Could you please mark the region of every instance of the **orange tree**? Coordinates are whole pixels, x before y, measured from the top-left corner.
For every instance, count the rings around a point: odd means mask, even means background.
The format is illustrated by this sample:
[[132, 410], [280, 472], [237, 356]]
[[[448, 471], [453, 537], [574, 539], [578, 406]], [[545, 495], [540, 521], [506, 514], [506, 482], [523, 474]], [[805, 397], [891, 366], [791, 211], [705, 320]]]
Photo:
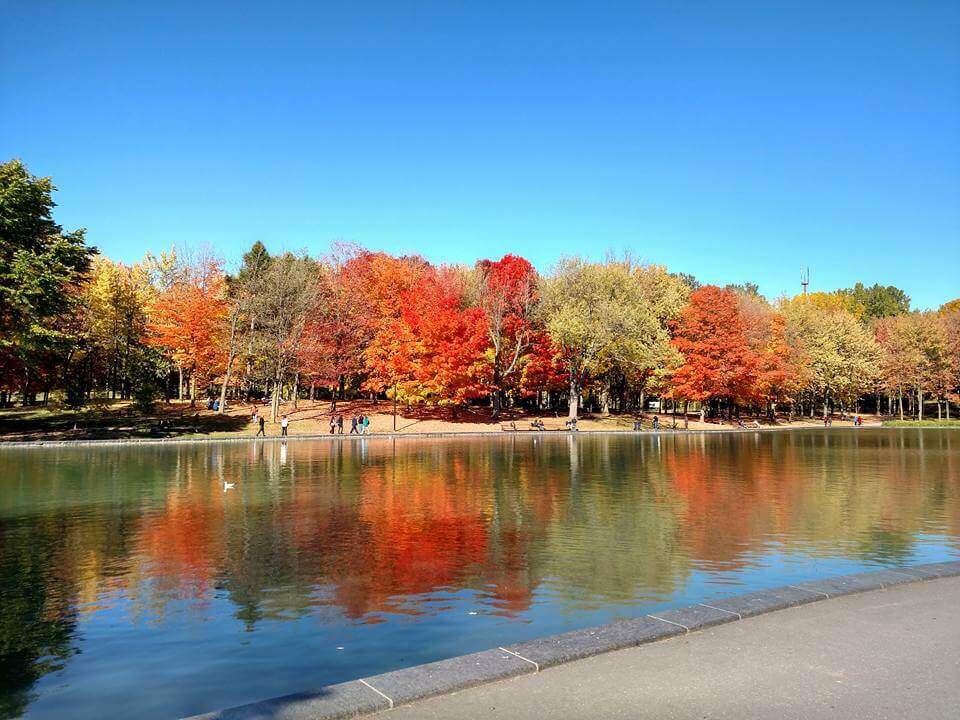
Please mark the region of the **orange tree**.
[[[671, 382], [672, 392], [679, 397], [700, 402], [727, 401], [729, 412], [738, 400], [750, 397], [757, 377], [758, 360], [747, 337], [747, 329], [739, 309], [739, 300], [736, 293], [713, 286], [704, 286], [692, 293], [675, 326], [672, 343], [682, 356], [682, 362], [673, 375]], [[701, 421], [705, 412], [701, 408]]]
[[224, 367], [226, 357], [225, 338], [228, 309], [225, 296], [225, 279], [219, 261], [203, 260], [185, 270], [176, 281], [160, 293], [150, 309], [147, 330], [148, 342], [159, 349], [174, 362], [189, 373], [191, 406], [195, 404], [198, 390], [205, 388]]

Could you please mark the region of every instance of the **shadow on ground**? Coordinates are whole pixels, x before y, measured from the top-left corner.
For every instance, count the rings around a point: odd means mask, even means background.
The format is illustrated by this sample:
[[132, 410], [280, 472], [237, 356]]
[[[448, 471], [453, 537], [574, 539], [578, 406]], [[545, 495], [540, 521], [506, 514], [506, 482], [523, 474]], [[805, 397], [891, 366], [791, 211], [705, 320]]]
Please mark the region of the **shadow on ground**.
[[182, 406], [158, 406], [154, 412], [145, 414], [128, 406], [66, 410], [56, 410], [32, 407], [5, 410], [0, 415], [0, 439], [7, 441], [151, 438], [179, 437], [200, 434], [238, 431], [249, 426], [249, 420], [245, 416], [204, 413]]

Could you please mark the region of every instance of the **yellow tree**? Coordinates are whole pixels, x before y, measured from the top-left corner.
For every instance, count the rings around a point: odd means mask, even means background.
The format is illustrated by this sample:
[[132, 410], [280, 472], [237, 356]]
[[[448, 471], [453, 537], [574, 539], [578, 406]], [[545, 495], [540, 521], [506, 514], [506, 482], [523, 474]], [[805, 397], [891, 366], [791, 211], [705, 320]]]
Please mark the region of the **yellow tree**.
[[154, 297], [146, 270], [141, 265], [127, 266], [99, 255], [93, 263], [89, 279], [83, 290], [83, 304], [85, 308], [85, 325], [87, 340], [88, 365], [99, 367], [103, 384], [114, 396], [129, 397], [132, 390], [132, 371], [137, 353], [146, 334], [147, 309]]
[[787, 321], [786, 334], [796, 339], [802, 356], [797, 359], [809, 372], [809, 382], [806, 389], [813, 399], [822, 399], [824, 415], [830, 412], [831, 403], [839, 403], [842, 411], [873, 387], [879, 374], [879, 351], [872, 333], [839, 301], [823, 301], [815, 295], [798, 297], [782, 302], [781, 307]]
[[939, 400], [948, 388], [953, 363], [946, 326], [941, 317], [934, 313], [915, 313], [880, 319], [877, 325], [876, 333], [881, 349], [881, 366], [884, 382], [888, 388], [897, 392], [899, 399], [899, 414], [903, 417], [903, 393], [905, 389], [915, 393], [917, 418], [923, 420], [924, 400], [926, 393], [935, 392]]

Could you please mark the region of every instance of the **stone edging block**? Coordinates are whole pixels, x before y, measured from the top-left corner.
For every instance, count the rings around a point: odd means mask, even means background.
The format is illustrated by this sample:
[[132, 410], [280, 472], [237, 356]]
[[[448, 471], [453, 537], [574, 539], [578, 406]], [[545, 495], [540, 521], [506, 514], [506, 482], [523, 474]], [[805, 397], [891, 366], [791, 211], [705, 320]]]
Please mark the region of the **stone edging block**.
[[389, 672], [361, 680], [384, 695], [394, 706], [515, 676], [537, 672], [537, 666], [503, 649], [495, 649]]
[[661, 619], [646, 616], [600, 626], [537, 639], [509, 646], [505, 649], [536, 664], [539, 669], [615, 650], [641, 645], [685, 632], [682, 627]]

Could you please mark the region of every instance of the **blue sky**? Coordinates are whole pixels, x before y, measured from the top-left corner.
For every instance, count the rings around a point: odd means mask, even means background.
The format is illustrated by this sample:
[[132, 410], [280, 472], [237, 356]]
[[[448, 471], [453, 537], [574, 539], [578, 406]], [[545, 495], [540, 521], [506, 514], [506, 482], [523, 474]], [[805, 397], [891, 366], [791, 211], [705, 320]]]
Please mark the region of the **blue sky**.
[[800, 265], [810, 265], [814, 290], [877, 282], [900, 285], [923, 308], [960, 296], [960, 4], [954, 1], [788, 2], [454, 2], [179, 2], [0, 0], [5, 35], [0, 46], [0, 159], [19, 155], [35, 174], [52, 175], [59, 187], [57, 219], [68, 228], [87, 227], [91, 243], [125, 262], [174, 245], [207, 243], [231, 260], [259, 238], [271, 249], [325, 251], [331, 239], [354, 241], [374, 249], [422, 254], [434, 261], [466, 262], [516, 251], [546, 270], [563, 254], [602, 255], [625, 250], [712, 283], [756, 281], [767, 295], [797, 291]]

